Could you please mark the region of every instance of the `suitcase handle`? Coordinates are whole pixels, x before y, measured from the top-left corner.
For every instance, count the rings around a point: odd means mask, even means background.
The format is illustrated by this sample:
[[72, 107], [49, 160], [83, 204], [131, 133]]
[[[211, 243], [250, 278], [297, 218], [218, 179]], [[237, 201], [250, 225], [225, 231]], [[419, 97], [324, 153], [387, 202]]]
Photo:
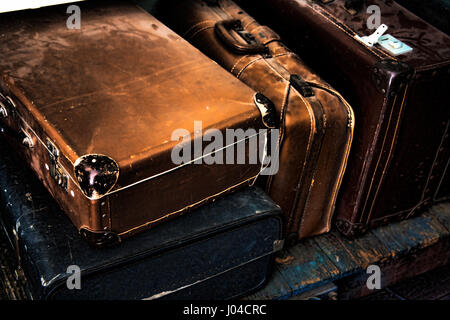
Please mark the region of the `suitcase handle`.
[[[233, 19], [221, 21], [216, 23], [214, 29], [216, 34], [229, 48], [238, 53], [264, 54], [268, 53], [268, 48], [264, 45], [258, 42], [252, 34], [248, 32], [243, 29], [241, 21], [237, 19]], [[248, 43], [243, 43], [238, 41], [231, 33], [231, 31], [235, 31], [240, 37]]]

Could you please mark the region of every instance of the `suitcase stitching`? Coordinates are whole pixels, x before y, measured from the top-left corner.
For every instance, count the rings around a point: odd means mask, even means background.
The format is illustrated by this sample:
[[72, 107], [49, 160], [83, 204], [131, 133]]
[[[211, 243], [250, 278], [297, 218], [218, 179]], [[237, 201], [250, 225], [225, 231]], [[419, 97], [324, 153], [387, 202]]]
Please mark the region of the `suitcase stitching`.
[[199, 22], [191, 26], [187, 31], [183, 33], [183, 37], [185, 38], [189, 38], [193, 36], [191, 35], [190, 37], [189, 35], [196, 27], [202, 25], [202, 24], [211, 23], [214, 25], [215, 23], [215, 21], [211, 20], [206, 20]]
[[[285, 118], [287, 107], [288, 102], [288, 98], [290, 91], [290, 87], [291, 86], [287, 85], [285, 90], [285, 94], [283, 100], [282, 108], [280, 114], [280, 132], [278, 142], [278, 152], [280, 152], [282, 143], [283, 141], [285, 129]], [[273, 180], [273, 176], [270, 176], [266, 184], [266, 190], [269, 194], [272, 187]]]
[[[422, 200], [425, 196], [426, 190], [428, 186], [430, 178], [431, 178], [435, 164], [436, 163], [438, 158], [439, 158], [440, 150], [445, 140], [448, 140], [444, 137], [448, 134], [448, 130], [450, 125], [450, 119], [447, 123], [446, 130], [445, 130], [440, 144], [438, 148], [438, 152], [437, 152], [433, 162], [433, 164], [427, 179], [426, 186], [422, 196]], [[447, 172], [449, 164], [449, 159], [446, 166], [443, 174], [436, 189], [436, 191], [432, 198], [435, 199], [439, 191], [441, 185]]]
[[226, 189], [222, 191], [210, 196], [195, 203], [189, 205], [179, 210], [169, 213], [154, 220], [150, 221], [122, 232], [117, 235], [122, 236], [123, 236], [138, 230], [143, 229], [147, 227], [151, 227], [151, 225], [157, 222], [165, 219], [168, 217], [178, 213], [183, 213], [181, 212], [185, 211], [190, 208], [193, 208], [203, 203], [208, 201], [213, 198], [220, 196], [220, 195], [238, 187], [239, 186], [249, 182], [249, 181], [253, 180], [252, 184], [254, 183], [257, 178], [258, 178], [260, 173], [257, 174], [257, 175], [241, 182]]
[[[387, 129], [384, 135], [380, 153], [378, 155], [378, 159], [375, 166], [372, 177], [371, 182], [368, 189], [366, 199], [365, 198], [363, 209], [361, 210], [362, 214], [361, 213], [360, 217], [359, 223], [362, 223], [365, 210], [367, 205], [368, 199], [370, 196], [372, 188], [379, 165], [380, 162], [383, 155], [383, 152], [384, 148], [391, 125], [391, 121], [393, 117], [394, 109], [398, 96], [399, 95], [395, 95], [390, 114], [389, 115], [389, 119], [387, 123]], [[381, 126], [381, 122], [379, 120], [377, 123], [377, 127], [375, 132], [379, 131]], [[374, 141], [375, 146], [378, 140], [378, 136]]]
[[[316, 130], [313, 119], [314, 117], [310, 103], [296, 90], [294, 90], [303, 102], [305, 105], [307, 110], [310, 117], [311, 128], [315, 128], [310, 131], [310, 135], [308, 140], [307, 153], [310, 154], [313, 137]], [[264, 59], [267, 65], [274, 71], [279, 74], [280, 77], [288, 83], [289, 88], [291, 88], [291, 84], [280, 72]], [[306, 166], [306, 162], [307, 158], [306, 159], [302, 166], [302, 170], [298, 170], [300, 171], [299, 179], [296, 180], [300, 183], [304, 174], [304, 171]], [[294, 213], [296, 206], [294, 205], [291, 210], [289, 217], [288, 224], [292, 223], [295, 215]], [[300, 221], [300, 227], [303, 221], [305, 211], [304, 209]], [[297, 198], [299, 194], [299, 189], [297, 190], [295, 198]], [[280, 54], [279, 56], [288, 55], [286, 54]], [[288, 104], [286, 103], [286, 109]], [[306, 210], [306, 202], [305, 204], [305, 208]], [[288, 73], [290, 71], [286, 70]], [[311, 184], [310, 187], [311, 189]]]
[[250, 57], [250, 55], [245, 55], [243, 56], [237, 60], [235, 64], [232, 67], [230, 71], [230, 72], [234, 74], [234, 70], [240, 62], [244, 59], [248, 57]]
[[332, 88], [326, 85], [318, 84], [313, 82], [309, 82], [310, 84], [319, 88], [326, 91], [329, 90], [337, 99], [341, 101], [346, 108], [348, 113], [347, 119], [351, 122], [347, 126], [351, 128], [350, 131], [351, 131], [347, 138], [346, 149], [344, 153], [344, 158], [341, 163], [340, 172], [338, 180], [334, 186], [332, 196], [332, 205], [327, 213], [328, 219], [328, 229], [330, 229], [332, 218], [332, 214], [334, 210], [337, 198], [338, 192], [342, 183], [348, 162], [349, 155], [353, 140], [353, 136], [355, 119], [353, 110], [349, 103], [346, 101], [342, 95]]
[[[328, 212], [329, 220], [331, 220], [331, 213], [335, 204], [339, 187], [342, 183], [343, 177], [346, 169], [342, 170], [342, 167], [346, 168], [349, 156], [349, 150], [352, 144], [353, 139], [354, 121], [354, 114], [353, 110], [346, 100], [342, 96], [342, 95], [332, 88], [326, 85], [313, 82], [307, 82], [311, 85], [319, 89], [327, 91], [336, 98], [341, 101], [344, 106], [346, 107], [348, 116], [347, 119], [351, 121], [350, 128], [351, 126], [351, 133], [348, 140], [347, 139], [347, 144], [345, 154], [345, 159], [342, 163], [340, 172], [341, 172], [338, 182], [334, 185], [333, 199], [334, 197], [333, 205]], [[289, 52], [284, 55], [290, 55], [297, 59], [301, 63], [302, 63], [301, 59], [293, 52]]]
[[212, 25], [201, 28], [197, 30], [189, 37], [187, 37], [187, 39], [191, 39], [197, 35], [199, 33], [206, 30], [214, 28], [214, 25], [210, 26]]
[[[343, 102], [347, 110], [348, 115], [352, 120], [353, 125], [353, 117], [352, 116], [353, 112], [350, 106], [349, 110], [349, 105], [344, 98], [333, 89], [326, 86], [323, 86], [316, 83], [311, 83], [320, 89], [325, 90], [325, 87], [332, 92], [330, 93]], [[333, 209], [335, 202], [338, 188], [342, 182], [343, 174], [341, 174], [337, 182], [334, 186], [334, 192], [333, 194], [334, 200], [332, 203], [332, 205], [327, 212], [329, 218], [327, 222], [329, 226], [332, 217], [330, 215]], [[306, 200], [305, 207], [301, 219], [299, 228], [299, 232], [301, 235], [302, 225], [303, 227], [306, 216], [308, 204], [308, 200]], [[343, 161], [341, 165], [341, 169], [346, 167], [347, 162], [349, 155], [348, 151], [346, 151], [345, 156], [346, 160]], [[347, 142], [346, 150], [348, 150], [349, 146], [350, 146], [353, 139], [353, 132]], [[280, 56], [285, 55], [291, 55], [300, 60], [296, 54], [292, 52], [288, 53], [278, 55]], [[289, 73], [291, 73], [285, 69], [282, 65], [279, 65]], [[352, 127], [352, 133], [353, 131], [353, 126]], [[310, 187], [312, 187], [312, 183]]]
[[[333, 21], [322, 12], [323, 8], [319, 7], [321, 9], [317, 10], [314, 10], [314, 7], [308, 4], [310, 7], [312, 9], [334, 25], [339, 29], [345, 33], [352, 39], [361, 45], [362, 45], [367, 48], [367, 50], [377, 56], [378, 58], [383, 59], [380, 55], [376, 53], [373, 49], [365, 45], [359, 41], [354, 38], [354, 36]], [[383, 51], [379, 51], [381, 52], [387, 57], [392, 59], [394, 60], [398, 60], [394, 57], [389, 55]], [[336, 17], [327, 11], [326, 12], [326, 13], [338, 20], [337, 17]], [[347, 24], [340, 22], [344, 25], [346, 25]], [[350, 30], [351, 28], [347, 26]]]
[[[379, 190], [382, 183], [386, 174], [386, 171], [392, 158], [392, 153], [394, 149], [395, 144], [397, 143], [398, 137], [399, 128], [405, 105], [406, 98], [408, 93], [408, 86], [407, 84], [405, 91], [401, 106], [399, 112], [399, 117], [398, 117], [394, 133], [394, 138], [391, 144], [389, 152], [388, 157], [384, 165], [384, 169], [383, 169], [381, 178], [374, 196], [374, 200], [372, 202], [371, 208], [368, 215], [367, 221], [368, 223], [372, 214], [376, 198], [378, 195]], [[378, 168], [378, 165], [377, 165], [375, 170], [379, 169]], [[369, 196], [366, 199], [366, 203], [367, 203]], [[371, 192], [371, 188], [370, 187], [369, 192]], [[383, 151], [384, 147], [382, 147]], [[381, 154], [380, 152], [380, 156], [381, 158]], [[387, 137], [387, 132], [386, 135]], [[364, 209], [363, 212], [364, 214]]]
[[[311, 110], [312, 108], [309, 102], [296, 90], [294, 90], [301, 99], [309, 112], [311, 126], [315, 130], [311, 130], [309, 139], [308, 140], [307, 154], [309, 155], [311, 148], [314, 134], [312, 133], [316, 131], [314, 124], [313, 126], [314, 121], [313, 120], [314, 116]], [[306, 199], [305, 203], [305, 207], [302, 213], [299, 223], [299, 233], [303, 224], [306, 212], [306, 209], [308, 200]], [[266, 64], [274, 71], [279, 74], [280, 77], [289, 83], [289, 87], [292, 87], [289, 81], [274, 67], [265, 59]], [[295, 204], [290, 211], [288, 223], [292, 223], [295, 215], [294, 212], [297, 206]], [[307, 157], [303, 163], [301, 173], [297, 182], [300, 183], [302, 178], [305, 171], [306, 163]], [[284, 69], [287, 73], [291, 73], [275, 60], [276, 64], [278, 64], [280, 68]], [[287, 55], [286, 53], [277, 55], [277, 57]], [[312, 181], [308, 189], [311, 190], [312, 186]], [[296, 198], [299, 194], [297, 191]], [[287, 103], [286, 106], [287, 109]]]
[[[284, 112], [287, 108], [288, 102], [288, 98], [291, 86], [288, 80], [265, 59], [261, 57], [254, 60], [243, 68], [239, 73], [238, 78], [242, 74], [249, 65], [259, 60], [263, 60], [266, 64], [286, 82], [289, 89], [286, 93], [287, 94], [286, 98], [286, 102], [284, 106]], [[297, 92], [301, 100], [302, 100], [308, 111], [308, 114], [310, 118], [311, 128], [315, 128], [313, 121], [313, 117], [310, 104], [306, 100], [303, 96]], [[308, 140], [307, 153], [308, 155], [310, 151], [315, 129], [310, 131], [310, 134]], [[306, 164], [306, 160], [302, 165], [299, 175], [298, 183], [302, 182], [301, 181], [301, 177], [303, 176]], [[293, 218], [295, 209], [295, 204], [290, 211], [288, 223], [291, 223]], [[273, 55], [274, 59], [276, 57], [287, 55], [288, 54], [285, 53], [274, 56]], [[299, 193], [299, 189], [296, 193], [295, 197], [298, 197]]]

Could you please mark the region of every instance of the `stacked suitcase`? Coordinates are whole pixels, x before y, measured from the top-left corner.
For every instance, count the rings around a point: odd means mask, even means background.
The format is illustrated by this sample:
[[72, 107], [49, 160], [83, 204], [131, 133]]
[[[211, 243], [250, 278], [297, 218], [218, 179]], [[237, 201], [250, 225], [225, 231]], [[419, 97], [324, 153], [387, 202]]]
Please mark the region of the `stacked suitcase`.
[[[297, 51], [319, 73], [346, 97], [354, 109], [356, 120], [355, 139], [346, 174], [336, 207], [337, 227], [346, 235], [355, 236], [373, 227], [393, 221], [407, 218], [429, 206], [435, 201], [447, 199], [449, 195], [449, 180], [448, 167], [450, 155], [449, 140], [450, 111], [448, 85], [450, 77], [450, 37], [391, 0], [356, 1], [262, 0], [257, 7], [252, 5], [252, 1], [241, 0], [241, 4], [254, 8], [254, 14], [277, 30], [289, 45]], [[380, 16], [380, 26], [376, 25], [377, 11]]]
[[[79, 3], [83, 17], [80, 31], [66, 28], [66, 5], [2, 14], [0, 33], [4, 45], [0, 53], [0, 148], [1, 224], [13, 256], [15, 276], [23, 281], [27, 297], [37, 299], [227, 299], [240, 297], [261, 287], [269, 277], [276, 252], [303, 239], [329, 232], [334, 222], [345, 235], [354, 237], [373, 226], [408, 217], [436, 201], [443, 201], [449, 197], [448, 92], [450, 57], [450, 38], [392, 1], [333, 1], [285, 0], [239, 1], [248, 13], [231, 0], [166, 0], [158, 1], [137, 1], [141, 7], [122, 1]], [[365, 37], [366, 8], [372, 4], [382, 8], [382, 22], [389, 25], [387, 42], [373, 45]], [[398, 42], [411, 51], [396, 55], [382, 46]], [[411, 31], [394, 18], [401, 14], [409, 18]]]

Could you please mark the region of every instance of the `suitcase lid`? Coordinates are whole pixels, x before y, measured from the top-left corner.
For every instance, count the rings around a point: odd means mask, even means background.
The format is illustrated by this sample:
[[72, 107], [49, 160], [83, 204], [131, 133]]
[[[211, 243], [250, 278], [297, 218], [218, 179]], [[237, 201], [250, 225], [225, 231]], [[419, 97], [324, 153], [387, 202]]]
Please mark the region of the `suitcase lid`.
[[[115, 189], [119, 189], [168, 171], [178, 166], [171, 161], [171, 150], [180, 142], [171, 140], [175, 129], [186, 129], [194, 138], [194, 121], [202, 121], [202, 129], [215, 128], [223, 131], [227, 128], [264, 128], [260, 112], [254, 101], [254, 92], [143, 10], [133, 5], [118, 1], [110, 3], [80, 2], [81, 29], [68, 29], [66, 24], [70, 15], [66, 13], [67, 5], [3, 14], [0, 21], [0, 40], [6, 44], [0, 52], [0, 68], [4, 73], [3, 82], [4, 90], [15, 96], [17, 105], [23, 104], [25, 109], [43, 130], [33, 129], [37, 132], [43, 132], [57, 147], [68, 172], [76, 182], [76, 176], [70, 167], [78, 164], [91, 155], [102, 157], [121, 170]], [[45, 142], [47, 137], [41, 135], [40, 140]]]
[[396, 56], [393, 52], [383, 49], [383, 45], [377, 43], [371, 48], [366, 46], [368, 50], [380, 59], [390, 59], [404, 62], [420, 70], [427, 70], [432, 67], [442, 66], [446, 68], [450, 63], [450, 37], [393, 1], [389, 0], [347, 1], [342, 0], [323, 3], [311, 3], [305, 0], [297, 0], [298, 5], [305, 6], [311, 6], [319, 10], [313, 13], [329, 21], [348, 36], [354, 37], [362, 46], [366, 45], [356, 39], [372, 35], [377, 30], [369, 28], [370, 23], [376, 22], [375, 15], [379, 12], [380, 24], [385, 24], [388, 28], [385, 33], [396, 40], [400, 40], [404, 45], [413, 48], [407, 53]]
[[[7, 191], [0, 194], [1, 215], [2, 225], [12, 244], [18, 243], [23, 268], [27, 271], [28, 279], [41, 290], [44, 297], [59, 285], [64, 285], [69, 275], [66, 271], [69, 265], [79, 265], [82, 276], [101, 270], [106, 270], [150, 256], [155, 256], [184, 245], [212, 237], [217, 234], [229, 231], [265, 218], [281, 219], [281, 210], [261, 189], [253, 187], [241, 190], [169, 222], [125, 240], [119, 245], [100, 249], [92, 247], [79, 235], [76, 229], [28, 168], [24, 167], [22, 162], [12, 155], [3, 155], [0, 159], [0, 186]], [[280, 249], [280, 242], [272, 250], [264, 253], [267, 254]], [[277, 240], [282, 238], [281, 229], [275, 236]], [[271, 239], [273, 235], [267, 235], [263, 238]], [[4, 142], [0, 142], [1, 149], [5, 146]], [[26, 181], [25, 185], [16, 181]]]

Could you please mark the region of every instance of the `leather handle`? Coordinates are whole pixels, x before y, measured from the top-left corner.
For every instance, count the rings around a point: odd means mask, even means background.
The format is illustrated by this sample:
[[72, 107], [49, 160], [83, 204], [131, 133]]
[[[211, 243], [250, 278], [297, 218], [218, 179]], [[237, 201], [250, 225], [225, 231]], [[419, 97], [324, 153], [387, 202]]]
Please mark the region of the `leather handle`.
[[[220, 40], [232, 50], [238, 53], [242, 53], [261, 54], [267, 53], [267, 48], [262, 44], [257, 41], [251, 34], [246, 32], [243, 30], [241, 21], [237, 19], [233, 19], [221, 21], [216, 23], [214, 29], [216, 34]], [[238, 34], [245, 35], [250, 38], [242, 38], [248, 43], [243, 43], [236, 40], [231, 33], [231, 30], [235, 30]]]

